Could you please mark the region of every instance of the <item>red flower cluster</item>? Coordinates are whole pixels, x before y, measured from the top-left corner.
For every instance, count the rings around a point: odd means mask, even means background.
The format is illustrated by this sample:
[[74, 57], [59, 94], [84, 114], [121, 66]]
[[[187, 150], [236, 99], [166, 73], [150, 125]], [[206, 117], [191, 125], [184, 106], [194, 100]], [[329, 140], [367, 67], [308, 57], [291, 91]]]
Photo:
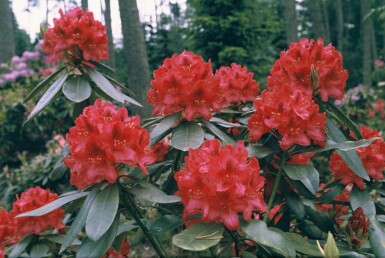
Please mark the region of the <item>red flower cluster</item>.
[[[6, 246], [13, 244], [17, 242], [15, 226], [15, 223], [13, 217], [5, 210], [0, 210], [0, 250]], [[0, 252], [0, 256], [1, 258], [1, 254]]]
[[235, 63], [231, 63], [231, 67], [221, 67], [216, 71], [215, 76], [219, 78], [219, 87], [221, 91], [226, 102], [236, 102], [240, 101], [244, 102], [251, 101], [255, 99], [259, 91], [259, 86], [257, 82], [253, 78], [253, 72], [248, 72], [246, 68], [239, 65]]
[[147, 100], [149, 104], [154, 105], [153, 115], [168, 115], [179, 111], [183, 111], [183, 116], [190, 121], [197, 117], [202, 117], [209, 120], [212, 116], [211, 111], [219, 112], [222, 105], [222, 99], [219, 92], [219, 86], [218, 79], [214, 77], [213, 70], [210, 62], [204, 62], [203, 58], [187, 51], [184, 51], [180, 54], [175, 54], [170, 58], [165, 59], [163, 65], [154, 71], [154, 78], [151, 82], [152, 87], [147, 95]]
[[366, 217], [361, 207], [358, 207], [353, 213], [350, 217], [348, 221], [348, 223], [346, 227], [346, 238], [348, 243], [352, 248], [356, 250], [363, 246], [367, 241], [368, 239], [368, 235], [369, 221]]
[[271, 90], [263, 90], [262, 95], [255, 100], [253, 104], [256, 110], [250, 118], [248, 122], [249, 136], [253, 141], [257, 141], [266, 133], [275, 130], [279, 133], [281, 138], [280, 145], [283, 150], [286, 150], [294, 144], [298, 144], [304, 146], [310, 145], [312, 143], [324, 146], [325, 137], [326, 115], [323, 113], [319, 113], [319, 106], [308, 96], [300, 89], [290, 86], [290, 84], [283, 84], [279, 89]]
[[[54, 210], [47, 214], [37, 217], [23, 217], [14, 219], [15, 227], [15, 232], [20, 236], [24, 236], [30, 233], [38, 234], [43, 231], [49, 228], [50, 226], [58, 229], [65, 228], [61, 218], [64, 214], [64, 210], [60, 208]], [[18, 195], [16, 200], [13, 204], [13, 208], [9, 214], [13, 218], [20, 214], [37, 209], [57, 199], [58, 195], [50, 192], [47, 188], [47, 190], [41, 188], [37, 186], [37, 187], [28, 189], [27, 191], [22, 193], [20, 197]]]
[[117, 109], [112, 103], [103, 103], [101, 99], [97, 99], [94, 104], [85, 108], [82, 114], [75, 121], [75, 126], [70, 129], [66, 136], [70, 151], [70, 155], [64, 159], [64, 164], [71, 168], [71, 176], [70, 183], [74, 185], [80, 190], [88, 186], [105, 180], [111, 183], [116, 181], [118, 175], [117, 170], [119, 163], [123, 163], [132, 166], [139, 166], [144, 173], [149, 174], [144, 166], [155, 162], [156, 156], [149, 145], [149, 132], [140, 126], [140, 120], [139, 116], [129, 117], [126, 108], [121, 108]]
[[88, 11], [84, 13], [82, 9], [77, 7], [70, 10], [65, 13], [61, 10], [59, 12], [61, 17], [53, 20], [54, 24], [54, 28], [48, 28], [44, 35], [44, 40], [43, 49], [49, 56], [47, 61], [57, 63], [61, 60], [67, 60], [69, 56], [73, 62], [77, 63], [84, 60], [86, 61], [93, 60], [98, 61], [109, 58], [108, 50], [107, 48], [108, 40], [105, 28], [100, 21], [94, 21], [93, 13]]
[[[385, 143], [382, 138], [381, 134], [376, 130], [371, 130], [365, 126], [361, 126], [360, 129], [362, 135], [364, 139], [369, 139], [375, 137], [380, 137], [381, 139], [375, 140], [370, 146], [361, 148], [357, 148], [356, 150], [367, 172], [372, 179], [376, 180], [380, 180], [384, 178], [383, 172], [385, 168]], [[341, 180], [341, 183], [346, 185], [351, 184], [355, 184], [358, 188], [363, 189], [365, 186], [363, 179], [353, 172], [347, 165], [343, 160], [339, 154], [333, 153], [330, 158], [330, 162], [329, 167], [332, 173], [335, 180]]]
[[[235, 230], [239, 227], [239, 222], [238, 213], [243, 212], [244, 220], [250, 221], [253, 211], [260, 212], [264, 212], [267, 207], [263, 196], [264, 178], [260, 176], [258, 161], [254, 158], [248, 158], [248, 153], [242, 141], [238, 141], [236, 148], [229, 144], [221, 148], [221, 142], [217, 140], [210, 140], [205, 142], [198, 150], [190, 149], [189, 154], [185, 159], [185, 167], [180, 171], [175, 174], [175, 179], [178, 185], [177, 195], [181, 196], [182, 202], [185, 206], [183, 214], [183, 220], [188, 223], [194, 223], [199, 221], [206, 222], [216, 221], [223, 222], [228, 229]], [[199, 219], [190, 219], [189, 216], [198, 214], [203, 216]]]
[[[276, 90], [287, 84], [295, 88], [299, 88], [307, 95], [314, 96], [319, 93], [323, 101], [327, 101], [330, 96], [340, 101], [344, 95], [344, 89], [348, 76], [348, 71], [342, 68], [342, 56], [331, 44], [325, 46], [322, 38], [316, 40], [304, 38], [297, 42], [292, 43], [287, 51], [282, 51], [280, 57], [275, 63], [270, 71], [270, 75], [267, 79], [267, 88], [270, 90]], [[312, 70], [317, 74], [312, 75]]]

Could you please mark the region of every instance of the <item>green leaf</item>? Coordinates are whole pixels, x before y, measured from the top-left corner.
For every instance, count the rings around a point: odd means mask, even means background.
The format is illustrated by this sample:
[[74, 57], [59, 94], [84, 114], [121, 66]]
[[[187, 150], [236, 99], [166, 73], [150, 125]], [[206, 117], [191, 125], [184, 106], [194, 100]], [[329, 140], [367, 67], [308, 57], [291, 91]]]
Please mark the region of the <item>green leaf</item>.
[[248, 238], [252, 240], [258, 244], [275, 252], [285, 257], [295, 257], [296, 253], [294, 248], [289, 241], [288, 242], [281, 233], [273, 231], [267, 228], [265, 222], [258, 220], [252, 220], [249, 222], [242, 222], [241, 227], [246, 234]]
[[61, 253], [71, 245], [78, 235], [78, 234], [83, 228], [86, 223], [86, 220], [90, 209], [96, 197], [99, 192], [99, 185], [95, 185], [92, 189], [87, 197], [84, 202], [78, 214], [72, 223], [71, 226], [67, 232], [59, 253]]
[[32, 216], [32, 217], [41, 216], [46, 214], [68, 203], [83, 197], [87, 196], [90, 192], [79, 192], [81, 193], [77, 193], [58, 198], [58, 199], [43, 206], [37, 209], [20, 214], [15, 217], [16, 218]]
[[95, 61], [89, 61], [104, 73], [108, 73], [114, 75], [116, 72], [110, 67], [105, 64]]
[[36, 258], [44, 257], [49, 255], [49, 251], [50, 251], [48, 246], [44, 244], [37, 244], [32, 247], [30, 254], [31, 257]]
[[305, 209], [307, 214], [312, 222], [318, 227], [317, 228], [323, 230], [321, 231], [327, 232], [333, 229], [333, 221], [328, 214], [319, 211], [312, 207], [306, 206], [305, 204]]
[[327, 241], [326, 243], [323, 250], [324, 252], [324, 257], [327, 258], [334, 258], [339, 257], [339, 251], [336, 245], [336, 243], [334, 239], [332, 234], [329, 231], [328, 234]]
[[[48, 235], [43, 237], [55, 243], [61, 244], [61, 246], [64, 242], [66, 237], [66, 235]], [[80, 245], [81, 243], [81, 241], [75, 238], [73, 242], [72, 241], [71, 245]]]
[[245, 258], [257, 258], [257, 256], [252, 253], [242, 250], [242, 256], [240, 257]]
[[319, 185], [319, 174], [317, 170], [311, 165], [300, 165], [296, 164], [288, 165], [287, 164], [282, 167], [289, 178], [293, 180], [297, 180], [301, 181], [304, 185], [311, 193], [315, 195], [316, 192]]
[[[355, 150], [350, 150], [345, 152], [338, 150], [337, 149], [337, 153], [338, 153], [353, 172], [362, 178], [366, 180], [370, 180], [370, 179], [365, 169], [359, 156]], [[340, 130], [331, 120], [327, 118], [328, 136], [334, 141], [338, 143], [340, 143], [346, 141], [346, 138]]]
[[169, 134], [176, 123], [181, 117], [181, 113], [177, 112], [169, 116], [164, 117], [154, 128], [151, 132], [150, 137], [151, 141], [150, 145], [152, 145], [156, 143], [163, 138], [168, 134]]
[[350, 195], [350, 202], [353, 210], [355, 210], [360, 207], [362, 208], [365, 214], [368, 219], [374, 219], [376, 214], [376, 212], [375, 205], [368, 191], [364, 190], [360, 190], [356, 187], [353, 187], [352, 191]]
[[218, 125], [226, 128], [241, 127], [246, 127], [240, 124], [234, 123], [233, 123], [226, 121], [220, 118], [214, 117], [212, 117], [209, 121], [213, 123], [218, 124]]
[[185, 250], [196, 251], [200, 251], [205, 250], [219, 243], [222, 238], [222, 233], [223, 235], [224, 228], [223, 224], [215, 223], [198, 223], [192, 225], [184, 230], [180, 233], [173, 236], [172, 241], [174, 245], [181, 248]]
[[74, 102], [78, 103], [87, 99], [91, 96], [92, 90], [90, 83], [81, 76], [73, 76], [65, 82], [63, 87], [62, 90], [65, 96], [70, 100]]
[[337, 196], [341, 193], [346, 186], [344, 185], [339, 184], [337, 185], [329, 190], [330, 191], [324, 192], [318, 199], [317, 197], [318, 201], [319, 201], [323, 203], [330, 203], [334, 201]]
[[204, 132], [202, 128], [196, 123], [191, 121], [189, 122], [184, 122], [178, 125], [173, 131], [171, 138], [171, 145], [178, 150], [187, 151], [191, 148], [196, 149], [200, 147], [204, 140]]
[[362, 139], [362, 136], [360, 131], [357, 125], [348, 117], [338, 108], [332, 103], [330, 102], [322, 102], [326, 110], [326, 113], [337, 119], [342, 126], [346, 126], [358, 137], [356, 138]]
[[135, 180], [139, 183], [135, 186], [129, 189], [128, 189], [130, 193], [132, 193], [135, 197], [149, 201], [159, 203], [171, 203], [180, 202], [181, 200], [182, 199], [178, 196], [174, 195], [168, 195], [162, 191], [158, 188], [151, 184], [140, 180]]
[[136, 95], [129, 89], [119, 82], [113, 78], [109, 76], [104, 73], [101, 74], [108, 79], [111, 83], [119, 87], [128, 92], [129, 95], [134, 96]]
[[31, 234], [25, 237], [16, 244], [12, 251], [9, 255], [9, 258], [17, 258], [21, 255], [20, 254], [24, 252], [24, 251], [32, 240], [33, 239], [33, 235]]
[[61, 67], [50, 75], [50, 76], [45, 79], [36, 86], [28, 95], [25, 99], [24, 102], [25, 103], [28, 101], [41, 91], [44, 87], [48, 85], [57, 77], [59, 73], [63, 71], [65, 67]]
[[149, 228], [149, 232], [152, 234], [156, 235], [160, 235], [173, 230], [177, 228], [183, 224], [180, 217], [175, 215], [165, 215], [158, 218], [153, 222]]
[[116, 236], [117, 231], [119, 224], [119, 214], [117, 214], [114, 219], [112, 224], [109, 228], [105, 234], [96, 241], [94, 241], [88, 238], [83, 242], [78, 251], [76, 255], [77, 258], [90, 257], [101, 257], [108, 249], [112, 244]]
[[116, 89], [110, 81], [112, 78], [107, 77], [94, 69], [90, 69], [88, 68], [87, 70], [91, 79], [98, 87], [100, 89], [107, 95], [113, 99], [123, 103], [126, 101], [137, 106], [142, 107], [144, 107], [138, 102], [130, 97], [125, 95]]
[[236, 144], [235, 140], [234, 140], [229, 136], [225, 133], [216, 127], [215, 125], [208, 121], [204, 119], [200, 119], [200, 120], [205, 126], [206, 127], [224, 143], [222, 144], [231, 144], [235, 145]]
[[251, 157], [255, 157], [260, 158], [260, 159], [265, 157], [269, 155], [274, 153], [274, 150], [261, 144], [252, 144], [246, 148], [248, 152], [250, 158]]
[[27, 121], [31, 120], [31, 119], [43, 110], [54, 98], [60, 90], [62, 87], [67, 78], [68, 74], [63, 74], [62, 76], [57, 79], [43, 95], [38, 102], [28, 117]]
[[290, 193], [286, 195], [285, 194], [285, 199], [289, 208], [299, 219], [303, 219], [305, 215], [305, 208], [303, 203], [299, 197], [295, 194], [294, 193]]
[[96, 241], [109, 229], [112, 224], [116, 214], [118, 210], [119, 202], [119, 190], [117, 185], [114, 184], [107, 187], [101, 191], [97, 194], [96, 198], [91, 206], [87, 217], [86, 224], [86, 232], [88, 237], [94, 241]]
[[382, 257], [385, 253], [385, 229], [383, 225], [376, 220], [371, 218], [369, 228], [369, 241], [374, 254], [377, 257]]
[[137, 228], [138, 226], [138, 225], [135, 220], [131, 220], [127, 222], [121, 225], [120, 224], [117, 231], [117, 235], [119, 235], [126, 232], [131, 231], [133, 229]]
[[300, 235], [295, 233], [286, 232], [282, 232], [283, 235], [290, 243], [296, 250], [298, 252], [308, 256], [315, 257], [323, 257], [317, 246], [312, 244], [307, 240]]
[[68, 171], [68, 167], [64, 165], [64, 164], [61, 159], [60, 162], [56, 163], [54, 167], [49, 176], [49, 178], [51, 181], [55, 181], [59, 179]]

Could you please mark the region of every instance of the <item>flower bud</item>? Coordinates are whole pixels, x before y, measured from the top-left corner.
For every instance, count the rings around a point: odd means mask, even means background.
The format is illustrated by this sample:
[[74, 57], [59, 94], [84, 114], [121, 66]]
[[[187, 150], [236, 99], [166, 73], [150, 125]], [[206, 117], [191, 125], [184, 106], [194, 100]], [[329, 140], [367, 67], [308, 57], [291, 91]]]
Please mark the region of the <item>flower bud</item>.
[[361, 207], [358, 207], [353, 213], [350, 217], [348, 221], [348, 223], [346, 227], [346, 238], [350, 246], [354, 249], [358, 249], [360, 248], [367, 242], [368, 238], [368, 231], [369, 221], [366, 217]]

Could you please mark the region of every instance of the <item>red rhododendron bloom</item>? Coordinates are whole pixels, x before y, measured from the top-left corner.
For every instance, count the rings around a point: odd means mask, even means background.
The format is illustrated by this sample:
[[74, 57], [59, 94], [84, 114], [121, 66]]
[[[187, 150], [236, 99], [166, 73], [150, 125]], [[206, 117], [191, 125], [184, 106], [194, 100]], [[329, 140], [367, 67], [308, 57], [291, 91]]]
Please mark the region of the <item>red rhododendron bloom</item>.
[[127, 238], [126, 238], [122, 240], [120, 248], [120, 251], [116, 250], [112, 248], [109, 248], [105, 255], [104, 255], [100, 258], [126, 258], [130, 252], [131, 250], [131, 248], [128, 242], [127, 243]]
[[284, 84], [280, 89], [275, 91], [265, 90], [262, 92], [261, 96], [256, 99], [253, 104], [256, 110], [254, 114], [249, 118], [248, 125], [250, 138], [254, 141], [258, 141], [265, 133], [275, 130], [280, 134], [281, 138], [280, 144], [281, 148], [285, 150], [289, 148], [294, 144], [298, 144], [306, 147], [312, 143], [324, 146], [325, 137], [326, 115], [323, 113], [319, 113], [319, 107], [310, 97], [306, 95], [300, 90], [292, 87], [288, 84]]
[[154, 71], [154, 80], [151, 81], [151, 88], [147, 95], [147, 99], [148, 103], [154, 106], [153, 115], [169, 115], [178, 111], [182, 111], [184, 117], [190, 121], [197, 117], [202, 117], [209, 120], [212, 116], [211, 112], [219, 112], [223, 102], [219, 89], [219, 84], [218, 79], [214, 77], [212, 67], [210, 62], [204, 62], [203, 58], [187, 51], [184, 51], [180, 54], [175, 54], [170, 58], [166, 58], [163, 63], [164, 64]]
[[251, 101], [255, 99], [257, 95], [259, 90], [259, 86], [257, 82], [253, 78], [253, 72], [248, 72], [246, 68], [239, 65], [235, 63], [231, 63], [231, 67], [223, 66], [216, 71], [215, 76], [219, 78], [219, 87], [224, 96], [226, 103], [231, 102], [237, 102], [239, 101], [244, 102]]
[[[293, 87], [301, 89], [307, 95], [312, 96], [319, 93], [323, 101], [327, 101], [330, 96], [340, 101], [344, 95], [344, 89], [348, 76], [348, 71], [342, 68], [342, 55], [330, 44], [324, 47], [324, 41], [320, 38], [315, 41], [311, 39], [304, 38], [297, 42], [292, 43], [287, 51], [282, 51], [280, 57], [275, 63], [270, 71], [270, 75], [267, 79], [267, 89], [274, 90], [281, 88], [283, 84], [288, 84]], [[311, 76], [312, 68], [316, 75]]]
[[346, 238], [349, 245], [350, 246], [354, 249], [358, 249], [364, 245], [367, 242], [368, 238], [368, 233], [369, 223], [370, 225], [369, 219], [367, 219], [361, 207], [358, 207], [353, 213], [348, 220], [348, 223], [346, 227]]
[[[23, 236], [31, 233], [40, 234], [40, 232], [45, 230], [51, 227], [58, 229], [65, 228], [61, 218], [64, 214], [64, 209], [58, 208], [44, 215], [36, 217], [22, 217], [14, 219], [16, 231], [19, 236]], [[13, 208], [10, 212], [11, 216], [15, 217], [20, 214], [37, 209], [49, 203], [58, 199], [58, 195], [50, 192], [50, 190], [41, 188], [37, 186], [38, 187], [30, 188], [21, 194], [21, 196], [17, 196], [17, 200], [13, 204]]]
[[152, 151], [153, 151], [157, 158], [156, 157], [156, 162], [160, 162], [163, 161], [166, 155], [169, 148], [170, 143], [170, 139], [166, 138], [164, 140], [160, 141], [157, 143], [151, 146]]
[[53, 19], [54, 27], [48, 28], [44, 35], [43, 49], [49, 56], [47, 61], [57, 63], [61, 60], [69, 60], [76, 64], [83, 62], [92, 60], [97, 61], [110, 58], [109, 57], [107, 46], [108, 42], [105, 26], [103, 26], [101, 22], [94, 20], [93, 12], [84, 12], [80, 7], [76, 7], [64, 13], [61, 9], [59, 12], [61, 17]]
[[[175, 174], [175, 179], [178, 185], [177, 195], [181, 196], [184, 205], [183, 220], [189, 224], [200, 221], [205, 222], [217, 221], [218, 222], [223, 222], [228, 229], [235, 230], [239, 227], [239, 222], [238, 213], [243, 212], [244, 219], [250, 221], [253, 212], [264, 212], [267, 207], [263, 196], [264, 178], [260, 176], [260, 170], [258, 161], [254, 158], [248, 158], [248, 153], [242, 141], [238, 141], [236, 148], [231, 144], [221, 147], [220, 141], [216, 140], [210, 140], [205, 142], [198, 150], [190, 149], [189, 154], [185, 159], [185, 167], [180, 171]], [[198, 219], [189, 220], [191, 215], [201, 215], [202, 217]]]
[[17, 239], [16, 238], [16, 234], [15, 223], [13, 217], [9, 215], [9, 214], [6, 210], [2, 209], [0, 211], [0, 249], [5, 246], [7, 246], [16, 243]]
[[[385, 168], [385, 143], [382, 139], [381, 134], [376, 130], [369, 129], [365, 126], [361, 126], [360, 129], [362, 135], [364, 139], [369, 139], [375, 137], [379, 137], [380, 139], [375, 140], [372, 144], [367, 147], [364, 147], [355, 149], [359, 156], [370, 178], [376, 180], [380, 180], [384, 178], [383, 172]], [[346, 185], [351, 184], [355, 184], [358, 188], [363, 189], [365, 186], [363, 179], [353, 172], [342, 159], [339, 154], [333, 153], [330, 159], [329, 167], [333, 175], [334, 179], [341, 180], [341, 183]]]
[[139, 116], [129, 117], [127, 109], [123, 108], [116, 109], [114, 105], [110, 103], [103, 103], [101, 99], [97, 99], [94, 104], [85, 108], [83, 112], [75, 121], [75, 126], [70, 129], [66, 136], [67, 141], [69, 145], [70, 155], [64, 159], [64, 163], [71, 168], [71, 176], [70, 183], [74, 185], [80, 190], [88, 186], [105, 180], [111, 183], [116, 181], [118, 174], [117, 168], [120, 163], [126, 164], [132, 166], [139, 166], [144, 173], [149, 174], [144, 166], [154, 163], [157, 157], [149, 145], [150, 141], [148, 132], [140, 126], [140, 120]]

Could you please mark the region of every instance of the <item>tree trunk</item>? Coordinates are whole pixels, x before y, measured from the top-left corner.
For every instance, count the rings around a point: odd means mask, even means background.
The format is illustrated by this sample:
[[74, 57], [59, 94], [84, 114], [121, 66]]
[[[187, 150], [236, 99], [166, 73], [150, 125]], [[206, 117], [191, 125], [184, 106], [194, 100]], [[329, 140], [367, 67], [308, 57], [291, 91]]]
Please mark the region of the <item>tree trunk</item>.
[[296, 1], [294, 0], [285, 0], [284, 3], [284, 11], [286, 23], [286, 31], [288, 46], [293, 42], [298, 41], [298, 28], [296, 12]]
[[372, 68], [371, 47], [371, 39], [370, 24], [368, 19], [364, 21], [364, 17], [368, 14], [369, 10], [369, 4], [367, 0], [361, 0], [360, 5], [361, 3], [361, 35], [363, 47], [363, 81], [364, 85], [369, 86], [371, 86], [371, 72]]
[[139, 19], [139, 15], [136, 0], [119, 0], [119, 5], [121, 21], [122, 25], [123, 43], [126, 61], [127, 61], [128, 86], [136, 95], [136, 99], [142, 104], [144, 108], [138, 108], [135, 106], [131, 106], [130, 111], [135, 114], [139, 114], [145, 117], [150, 116], [150, 107], [146, 101], [146, 95], [149, 89], [150, 81], [150, 75], [145, 43], [144, 32]]
[[88, 9], [88, 0], [81, 0], [81, 7], [84, 11]]
[[325, 39], [324, 37], [325, 44], [330, 42], [331, 41], [330, 32], [329, 20], [328, 7], [328, 0], [324, 0], [322, 1], [323, 13], [324, 22], [325, 34]]
[[105, 0], [105, 10], [104, 15], [106, 30], [107, 35], [108, 39], [108, 49], [110, 57], [106, 62], [110, 67], [114, 69], [115, 67], [115, 58], [114, 47], [112, 31], [111, 20], [111, 15], [110, 0]]
[[336, 0], [335, 2], [335, 6], [337, 22], [336, 30], [337, 28], [337, 48], [342, 54], [343, 52], [343, 40], [344, 28], [344, 24], [343, 9], [342, 0]]
[[313, 32], [314, 38], [318, 38], [320, 37], [324, 39], [326, 39], [326, 36], [325, 29], [322, 17], [322, 10], [320, 5], [320, 1], [312, 0], [310, 0], [309, 4], [310, 12], [313, 17]]
[[15, 53], [15, 42], [13, 30], [12, 17], [12, 10], [9, 4], [9, 0], [0, 0], [0, 29], [1, 33], [0, 42], [0, 63], [6, 62], [10, 60], [13, 56]]

